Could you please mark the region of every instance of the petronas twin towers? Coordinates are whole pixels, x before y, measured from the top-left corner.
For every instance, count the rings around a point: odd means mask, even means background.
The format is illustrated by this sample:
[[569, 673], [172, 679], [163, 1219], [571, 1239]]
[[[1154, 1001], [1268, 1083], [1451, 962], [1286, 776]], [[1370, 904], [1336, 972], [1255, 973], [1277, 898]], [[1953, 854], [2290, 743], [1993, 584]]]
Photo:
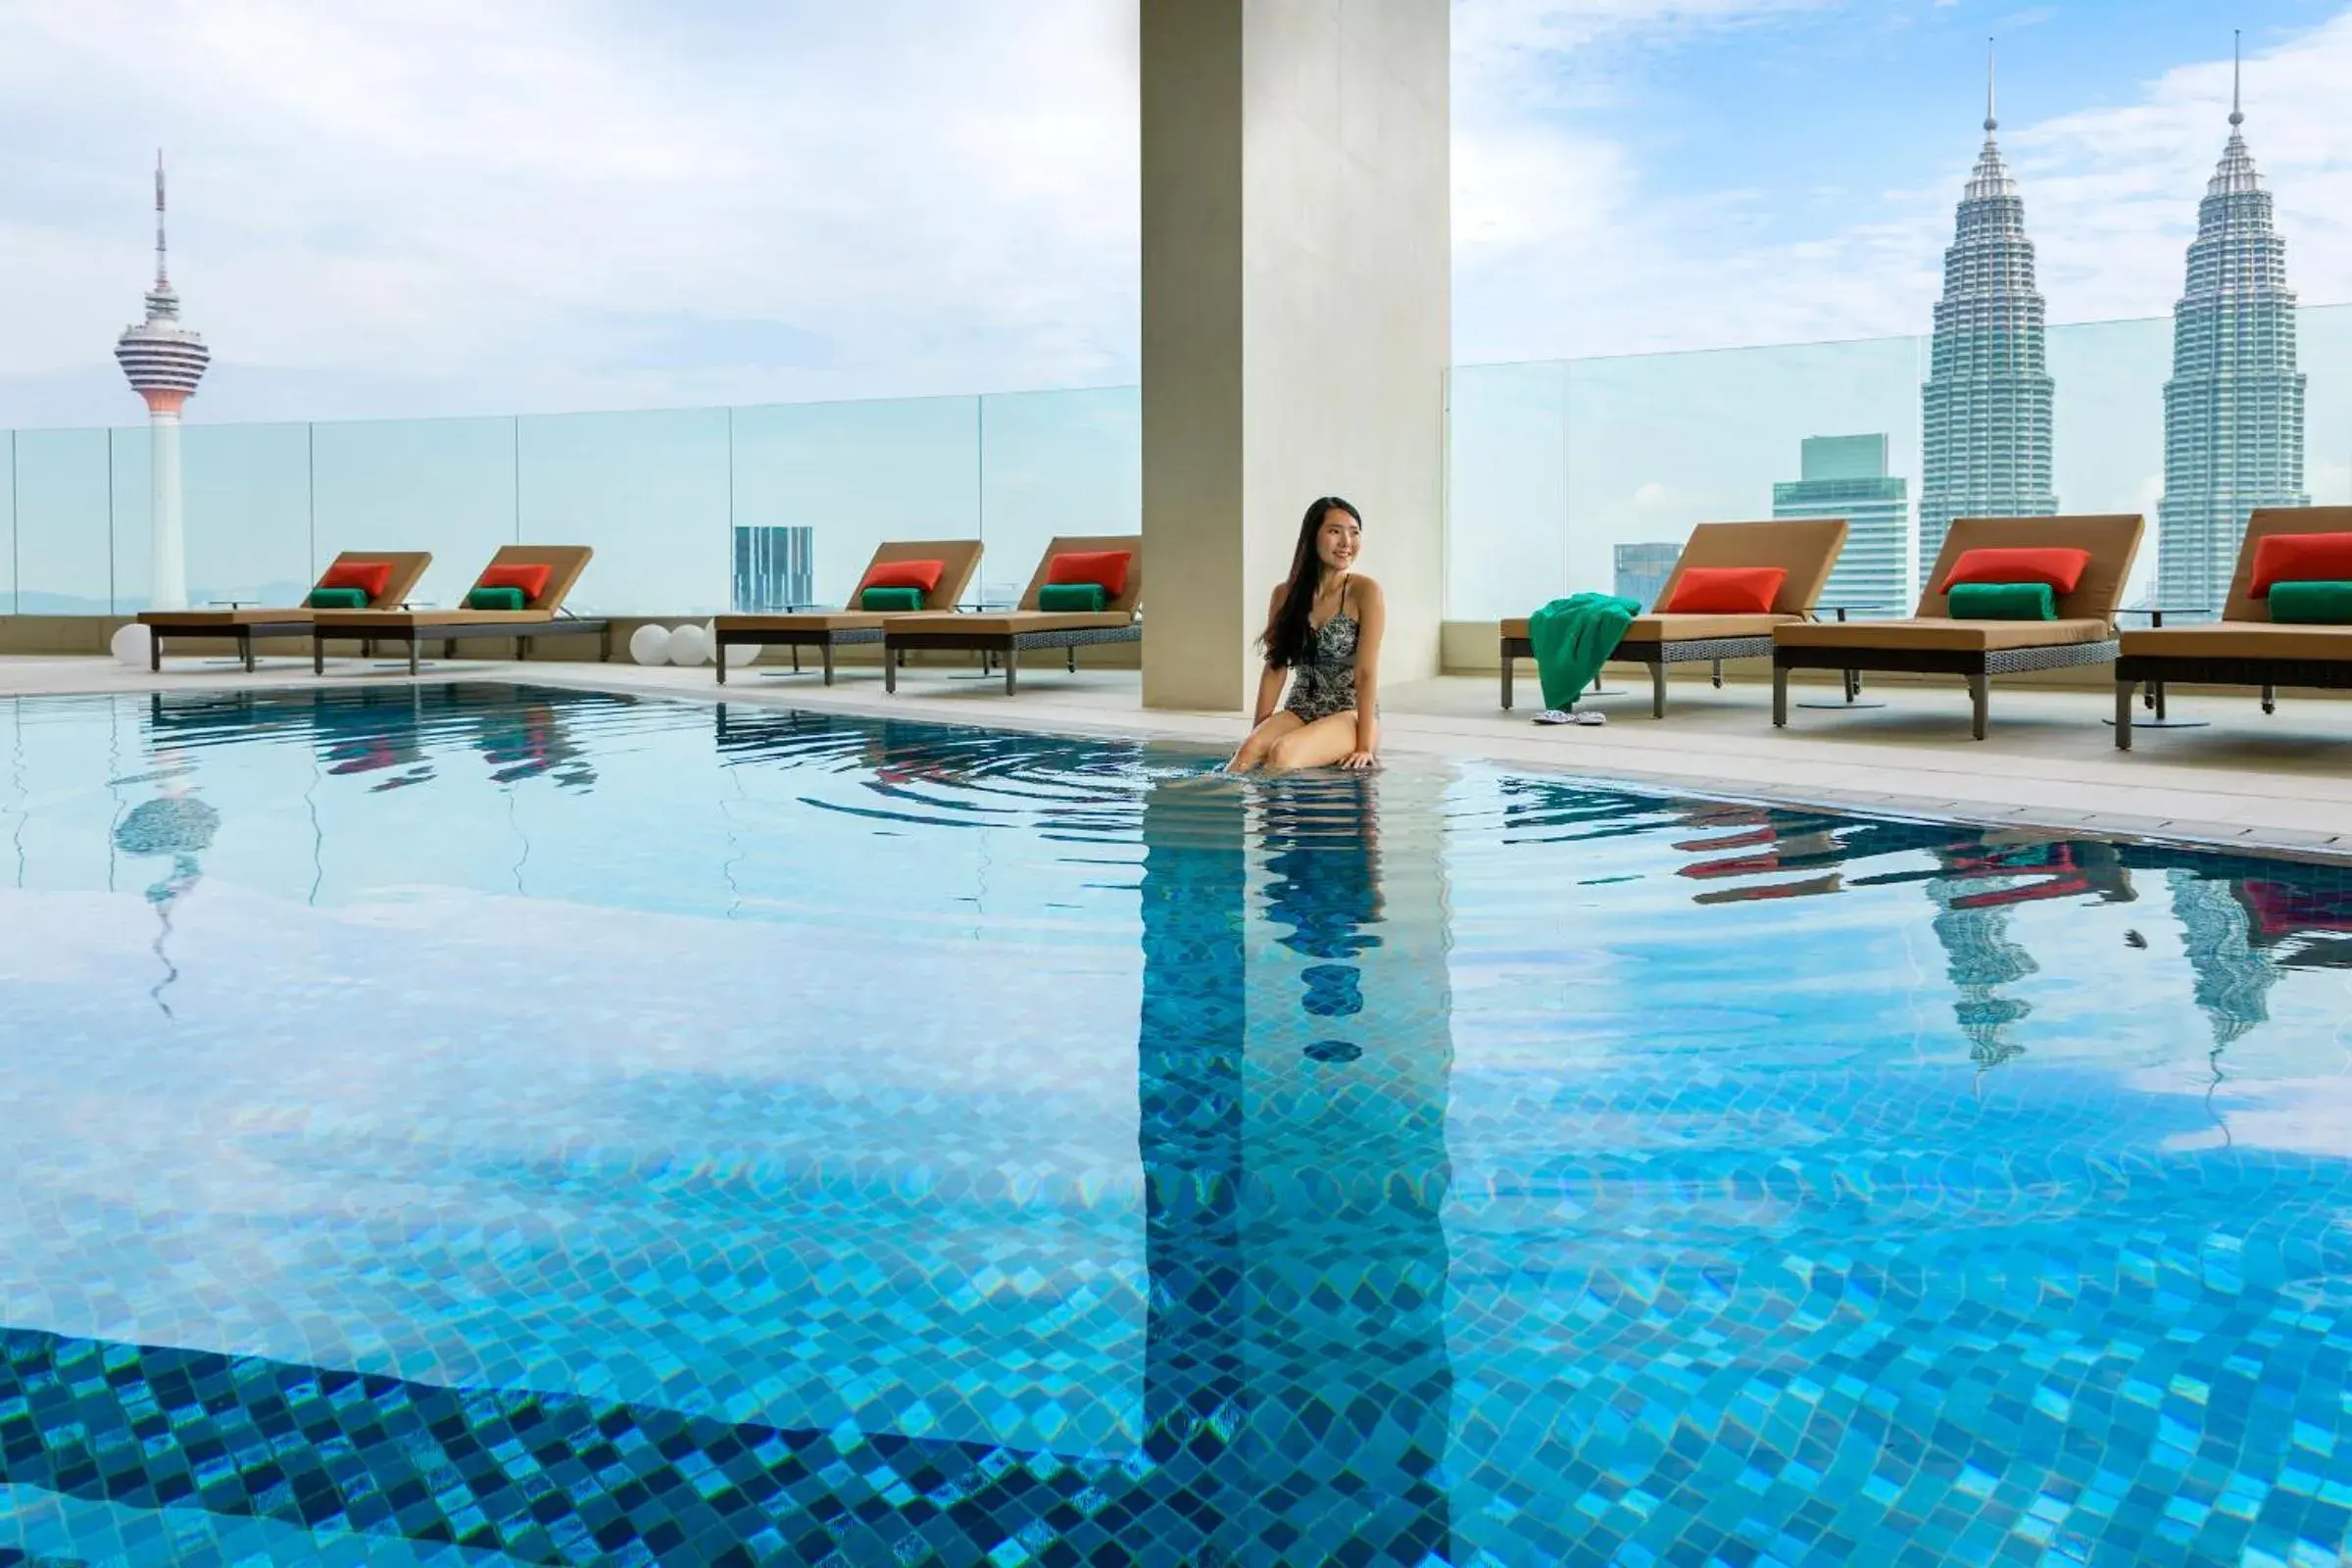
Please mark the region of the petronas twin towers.
[[[2225, 597], [2248, 514], [2256, 507], [2309, 505], [2303, 486], [2304, 376], [2297, 370], [2294, 296], [2285, 283], [2283, 245], [2240, 131], [2243, 118], [2233, 95], [2230, 139], [2201, 206], [2198, 237], [2188, 250], [2186, 291], [2176, 307], [2173, 373], [2165, 388], [2166, 484], [2158, 515], [2158, 605], [2217, 609]], [[2046, 368], [2045, 316], [2018, 187], [1999, 155], [1989, 74], [1984, 143], [1958, 209], [1955, 241], [1945, 254], [1944, 290], [1936, 308], [1929, 376], [1923, 388], [1923, 469], [1919, 568], [1924, 585], [1952, 518], [1971, 515], [2045, 515], [2058, 511], [2053, 475], [2053, 380]]]

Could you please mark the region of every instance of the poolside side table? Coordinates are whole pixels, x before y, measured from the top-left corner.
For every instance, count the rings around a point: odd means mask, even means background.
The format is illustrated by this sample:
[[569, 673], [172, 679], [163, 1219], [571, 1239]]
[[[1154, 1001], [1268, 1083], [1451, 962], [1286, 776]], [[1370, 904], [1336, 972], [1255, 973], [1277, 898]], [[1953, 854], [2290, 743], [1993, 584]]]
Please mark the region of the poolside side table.
[[[1843, 701], [1808, 700], [1794, 704], [1799, 708], [1819, 710], [1848, 710], [1881, 709], [1886, 706], [1883, 701], [1861, 699], [1861, 671], [1848, 668], [1842, 672]], [[1849, 611], [1881, 611], [1889, 607], [1877, 603], [1856, 603], [1815, 607], [1812, 612], [1816, 617], [1824, 613], [1833, 613], [1839, 623], [1847, 621]]]
[[[2135, 729], [2206, 727], [2211, 721], [2191, 718], [2172, 718], [2167, 714], [2165, 685], [2160, 681], [2149, 681], [2142, 695], [2143, 706], [2153, 711], [2149, 716], [2135, 717], [2131, 726]], [[2151, 629], [2162, 628], [2165, 614], [2189, 614], [2212, 613], [2210, 606], [2128, 607], [2117, 612], [2124, 614], [2143, 614], [2149, 616]], [[2111, 728], [2116, 721], [2110, 718], [2105, 721]]]

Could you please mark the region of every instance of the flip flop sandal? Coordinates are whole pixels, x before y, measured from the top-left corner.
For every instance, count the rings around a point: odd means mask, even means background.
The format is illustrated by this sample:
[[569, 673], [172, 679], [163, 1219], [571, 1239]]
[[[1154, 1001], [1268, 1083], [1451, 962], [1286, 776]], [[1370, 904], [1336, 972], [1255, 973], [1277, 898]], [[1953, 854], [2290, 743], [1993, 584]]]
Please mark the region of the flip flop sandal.
[[1578, 722], [1577, 715], [1567, 710], [1548, 709], [1538, 714], [1531, 721], [1539, 725], [1564, 725]]
[[1573, 721], [1580, 726], [1595, 726], [1606, 725], [1606, 714], [1597, 710], [1590, 710], [1573, 713]]

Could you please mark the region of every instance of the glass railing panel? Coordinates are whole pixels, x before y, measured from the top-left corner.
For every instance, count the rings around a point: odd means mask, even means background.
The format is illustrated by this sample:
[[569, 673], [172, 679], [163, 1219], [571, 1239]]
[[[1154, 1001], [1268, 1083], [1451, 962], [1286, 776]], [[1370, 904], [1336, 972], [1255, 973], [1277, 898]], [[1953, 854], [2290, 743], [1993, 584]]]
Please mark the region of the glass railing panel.
[[2171, 368], [2172, 325], [2169, 319], [2141, 318], [2050, 327], [2046, 339], [2047, 364], [2052, 380], [2052, 471], [2059, 512], [2072, 514], [2119, 513], [2142, 514], [2147, 528], [2122, 602], [2144, 603], [2153, 588], [2158, 559], [2159, 503], [2165, 490], [2165, 383]]
[[1651, 604], [1677, 549], [1695, 523], [1843, 514], [1853, 528], [1823, 602], [1872, 608], [1859, 613], [1900, 614], [1909, 611], [1918, 509], [1921, 340], [1909, 337], [1570, 362], [1568, 368], [1567, 589], [1605, 589]]
[[[1448, 618], [1483, 620], [1525, 614], [1548, 598], [1571, 591], [1569, 561], [1567, 363], [1557, 361], [1455, 368], [1448, 378], [1446, 555]], [[1377, 562], [1377, 535], [1367, 540]]]
[[108, 614], [113, 610], [110, 433], [102, 429], [21, 430], [17, 435], [13, 480], [17, 519], [16, 560], [18, 612], [26, 614]]
[[0, 613], [17, 613], [16, 592], [17, 586], [16, 445], [17, 431], [0, 432]]
[[1018, 600], [1050, 542], [1056, 536], [1140, 534], [1141, 525], [1141, 388], [1116, 388], [988, 395], [981, 400], [981, 518], [985, 546], [978, 598], [1006, 604]]
[[695, 616], [714, 614], [728, 608], [729, 414], [724, 408], [532, 416], [520, 420], [520, 535], [523, 543], [588, 545], [596, 552], [568, 605], [581, 613]]
[[737, 545], [775, 544], [781, 548], [746, 554], [746, 569], [737, 573], [732, 598], [772, 602], [785, 595], [805, 561], [808, 596], [818, 604], [839, 605], [852, 592], [876, 546], [886, 540], [924, 540], [979, 537], [979, 400], [957, 397], [746, 407], [734, 410], [734, 525]]
[[432, 552], [433, 563], [416, 592], [416, 603], [440, 607], [455, 606], [498, 546], [517, 541], [516, 420], [500, 417], [318, 423], [313, 432], [314, 516], [313, 570], [346, 550]]
[[2315, 505], [2352, 505], [2352, 304], [2301, 308], [2298, 314], [2298, 363], [2305, 375], [2305, 485]]
[[199, 606], [225, 599], [271, 605], [297, 605], [316, 577], [312, 563], [310, 477], [310, 426], [303, 424], [189, 425], [183, 433], [184, 532], [190, 603]]

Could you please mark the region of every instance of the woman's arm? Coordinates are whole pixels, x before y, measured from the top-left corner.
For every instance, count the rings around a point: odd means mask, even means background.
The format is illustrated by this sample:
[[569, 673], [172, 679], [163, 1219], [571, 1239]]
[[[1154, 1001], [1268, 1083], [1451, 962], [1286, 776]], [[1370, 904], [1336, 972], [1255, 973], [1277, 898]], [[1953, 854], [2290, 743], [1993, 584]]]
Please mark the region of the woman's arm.
[[1378, 748], [1378, 659], [1385, 626], [1385, 599], [1379, 585], [1368, 577], [1356, 580], [1358, 636], [1355, 659], [1356, 738], [1354, 751], [1342, 764], [1353, 768], [1370, 767]]
[[[1273, 715], [1280, 701], [1289, 671], [1270, 662], [1263, 665], [1252, 712], [1252, 728], [1262, 724]], [[1274, 617], [1281, 609], [1287, 585], [1278, 584], [1274, 590], [1269, 604], [1267, 625], [1271, 627]]]

